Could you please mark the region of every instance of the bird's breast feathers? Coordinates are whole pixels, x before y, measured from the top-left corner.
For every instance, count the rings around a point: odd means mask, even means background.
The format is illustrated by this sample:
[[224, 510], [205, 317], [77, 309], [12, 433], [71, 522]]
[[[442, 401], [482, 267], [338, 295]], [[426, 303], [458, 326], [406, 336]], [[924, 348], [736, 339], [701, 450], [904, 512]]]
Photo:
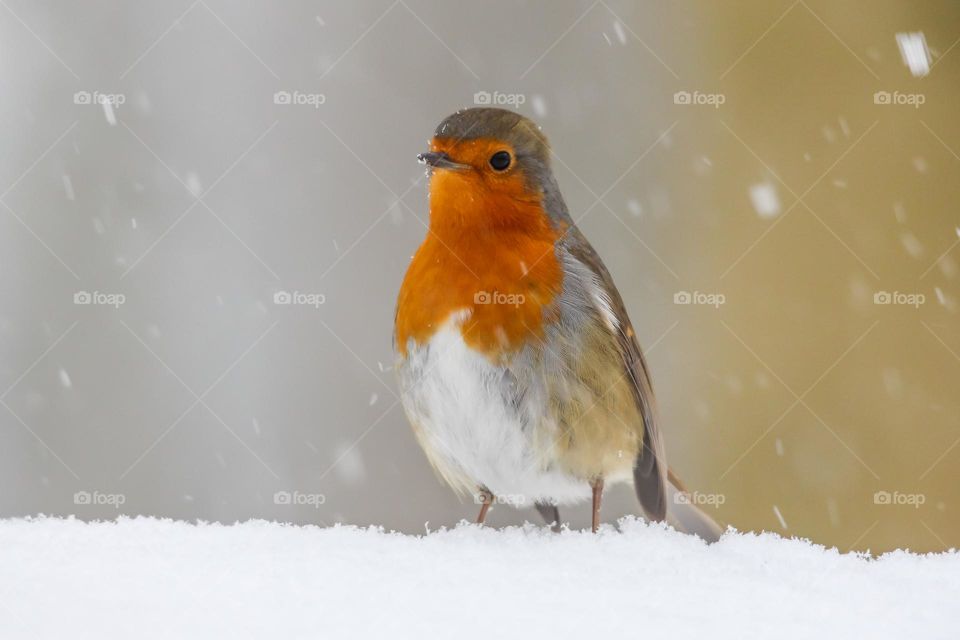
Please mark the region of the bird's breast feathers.
[[[529, 504], [538, 500], [568, 502], [588, 498], [590, 478], [604, 476], [609, 483], [628, 478], [642, 438], [642, 424], [614, 336], [620, 323], [596, 274], [560, 245], [525, 246], [519, 255], [516, 243], [500, 244], [500, 259], [452, 267], [448, 253], [444, 268], [437, 268], [444, 252], [433, 255], [421, 248], [410, 267], [398, 304], [396, 338], [399, 355], [398, 370], [404, 407], [419, 440], [438, 473], [458, 491], [472, 492], [482, 485], [496, 494]], [[413, 276], [415, 282], [431, 282], [433, 287], [407, 285]]]
[[431, 232], [411, 261], [398, 298], [395, 337], [398, 351], [404, 354], [410, 343], [425, 344], [453, 314], [468, 308], [470, 314], [461, 325], [462, 338], [473, 348], [496, 360], [518, 350], [531, 337], [542, 337], [544, 323], [550, 321], [549, 312], [563, 288], [563, 272], [555, 250], [556, 232], [546, 226], [535, 233], [517, 231], [481, 234]]

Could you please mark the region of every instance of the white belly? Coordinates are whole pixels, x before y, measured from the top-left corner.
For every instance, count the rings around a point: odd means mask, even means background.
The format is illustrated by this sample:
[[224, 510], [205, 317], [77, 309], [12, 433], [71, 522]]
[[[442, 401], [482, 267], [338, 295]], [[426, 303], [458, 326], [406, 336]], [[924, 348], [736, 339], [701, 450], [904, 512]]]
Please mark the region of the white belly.
[[545, 400], [529, 389], [520, 400], [513, 379], [505, 369], [495, 365], [464, 343], [458, 325], [463, 315], [454, 318], [424, 346], [411, 346], [407, 356], [398, 366], [404, 407], [428, 456], [443, 478], [458, 492], [476, 493], [483, 486], [505, 503], [530, 507], [536, 502], [566, 504], [590, 498], [590, 488], [586, 481], [571, 476], [556, 468], [550, 451], [557, 431], [545, 418]]

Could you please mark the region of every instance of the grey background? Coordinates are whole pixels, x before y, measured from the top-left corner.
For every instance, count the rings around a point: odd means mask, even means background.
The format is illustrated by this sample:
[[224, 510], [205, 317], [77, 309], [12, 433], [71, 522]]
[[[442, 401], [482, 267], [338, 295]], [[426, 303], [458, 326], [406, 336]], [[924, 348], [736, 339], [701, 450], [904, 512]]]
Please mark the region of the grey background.
[[[0, 10], [3, 153], [0, 162], [0, 515], [71, 514], [87, 519], [139, 514], [229, 522], [257, 517], [316, 524], [375, 524], [417, 533], [475, 515], [435, 479], [404, 421], [392, 375], [391, 333], [396, 291], [428, 220], [424, 170], [414, 162], [438, 121], [483, 91], [523, 95], [520, 111], [536, 119], [554, 143], [556, 171], [570, 209], [610, 266], [651, 360], [672, 463], [693, 487], [726, 497], [717, 518], [744, 528], [769, 528], [843, 546], [941, 548], [956, 543], [957, 383], [956, 268], [951, 271], [960, 140], [956, 116], [960, 14], [955, 3], [699, 2], [223, 2], [4, 2]], [[927, 79], [913, 79], [899, 58], [894, 33], [923, 30], [938, 63]], [[923, 513], [877, 509], [869, 499], [877, 489], [926, 492]], [[914, 314], [868, 304], [876, 289], [926, 292], [928, 303]], [[749, 185], [773, 183], [781, 202], [779, 218], [763, 219], [752, 209]], [[925, 92], [923, 110], [874, 105], [871, 95], [878, 89]], [[720, 310], [673, 305], [677, 290], [722, 292], [729, 302]], [[73, 101], [79, 91], [123, 94], [112, 124], [102, 106]], [[722, 108], [674, 104], [673, 93], [682, 90], [724, 94]], [[629, 488], [611, 492], [604, 517], [638, 512]], [[278, 290], [322, 294], [320, 307], [273, 304]], [[123, 294], [121, 307], [73, 304], [77, 291]], [[325, 496], [319, 508], [274, 503], [278, 490]], [[324, 95], [319, 106], [274, 104], [277, 91]], [[122, 506], [76, 504], [80, 491], [122, 496]], [[490, 520], [496, 526], [535, 515], [498, 507]], [[570, 512], [574, 525], [586, 523], [586, 513]]]

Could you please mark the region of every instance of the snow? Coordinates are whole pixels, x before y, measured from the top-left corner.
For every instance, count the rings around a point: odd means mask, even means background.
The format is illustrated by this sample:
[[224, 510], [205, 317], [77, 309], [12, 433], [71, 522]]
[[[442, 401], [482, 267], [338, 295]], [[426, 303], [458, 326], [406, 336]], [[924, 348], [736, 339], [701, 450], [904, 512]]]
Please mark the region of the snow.
[[106, 119], [109, 125], [115, 126], [117, 122], [115, 114], [113, 108], [113, 103], [108, 99], [101, 99], [100, 102], [102, 106], [104, 113]]
[[909, 69], [912, 75], [916, 77], [923, 77], [929, 74], [931, 63], [930, 53], [923, 32], [918, 32], [896, 33], [896, 40], [903, 62]]
[[614, 21], [614, 30], [618, 40], [621, 45], [625, 45], [627, 42], [626, 34], [624, 30], [623, 25], [618, 21]]
[[905, 249], [911, 257], [918, 259], [923, 256], [924, 250], [923, 243], [912, 233], [908, 232], [904, 232], [900, 236], [901, 241]]
[[750, 186], [749, 193], [751, 201], [760, 218], [772, 218], [778, 215], [781, 210], [780, 203], [775, 186], [769, 182], [762, 182]]
[[778, 506], [773, 504], [773, 511], [783, 529], [789, 529], [789, 528]]
[[532, 96], [531, 103], [534, 114], [539, 118], [544, 118], [547, 114], [547, 108], [545, 99], [540, 95], [536, 94]]
[[203, 193], [203, 188], [201, 184], [200, 179], [196, 172], [189, 172], [186, 177], [185, 183], [188, 189], [195, 197], [199, 198]]
[[62, 180], [65, 193], [68, 200], [73, 201], [75, 200], [75, 194], [71, 178], [68, 174], [62, 174]]
[[714, 546], [662, 526], [627, 518], [595, 535], [574, 530], [553, 534], [540, 527], [496, 529], [465, 525], [417, 537], [349, 526], [323, 528], [254, 521], [228, 526], [142, 518], [95, 523], [51, 518], [0, 520], [0, 637], [236, 637], [479, 638], [502, 637], [595, 638], [611, 637], [728, 638], [954, 638], [960, 619], [960, 553], [918, 555], [897, 551], [873, 559], [771, 534], [728, 533]]
[[345, 483], [349, 485], [355, 485], [361, 483], [366, 477], [366, 469], [364, 461], [359, 449], [354, 442], [342, 441], [334, 448], [333, 459], [336, 461], [333, 467], [333, 471], [336, 476]]

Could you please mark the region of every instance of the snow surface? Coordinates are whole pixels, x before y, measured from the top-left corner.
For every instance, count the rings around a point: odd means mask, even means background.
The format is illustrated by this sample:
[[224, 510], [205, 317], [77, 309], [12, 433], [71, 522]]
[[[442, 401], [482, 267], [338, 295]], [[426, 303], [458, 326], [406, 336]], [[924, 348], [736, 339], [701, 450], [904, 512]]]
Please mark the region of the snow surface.
[[555, 534], [536, 526], [498, 530], [469, 525], [417, 537], [346, 526], [319, 528], [255, 521], [229, 526], [140, 518], [98, 523], [50, 518], [0, 520], [0, 637], [73, 637], [548, 638], [957, 638], [960, 627], [960, 553], [921, 555], [895, 551], [877, 558], [841, 553], [795, 539], [729, 532], [714, 546], [659, 525], [627, 518], [595, 535], [574, 530]]

